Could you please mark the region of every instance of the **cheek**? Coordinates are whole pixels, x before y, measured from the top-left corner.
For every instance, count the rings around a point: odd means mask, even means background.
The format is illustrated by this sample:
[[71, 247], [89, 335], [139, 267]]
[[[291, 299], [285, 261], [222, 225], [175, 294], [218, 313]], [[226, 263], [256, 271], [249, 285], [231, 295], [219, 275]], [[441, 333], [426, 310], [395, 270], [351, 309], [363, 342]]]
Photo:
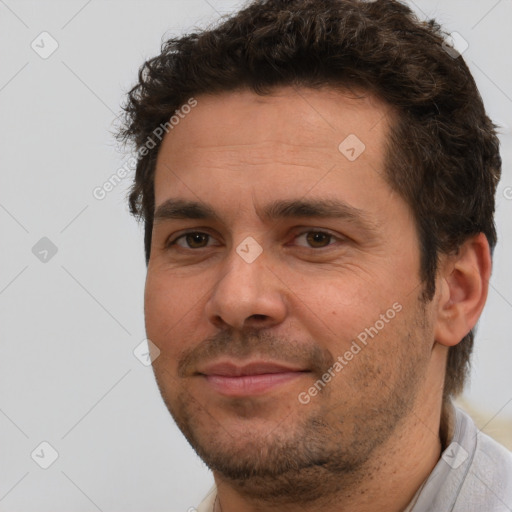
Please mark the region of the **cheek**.
[[[303, 280], [300, 287], [296, 285], [294, 289], [292, 311], [300, 329], [305, 329], [310, 337], [318, 344], [329, 351], [334, 358], [347, 354], [350, 359], [349, 367], [344, 372], [345, 376], [356, 375], [360, 368], [373, 368], [373, 372], [382, 372], [387, 359], [395, 352], [404, 334], [401, 330], [405, 314], [403, 301], [396, 301], [397, 291], [387, 289], [384, 294], [385, 286], [374, 280], [371, 287], [366, 281], [349, 277], [345, 279], [315, 280], [308, 282]], [[359, 376], [358, 381], [364, 381], [367, 377]]]
[[166, 324], [172, 325], [172, 320], [167, 314], [165, 310], [170, 308], [172, 312], [173, 298], [167, 286], [163, 285], [162, 280], [157, 279], [154, 274], [148, 272], [145, 286], [144, 303], [146, 330], [150, 339], [161, 333]]
[[335, 334], [351, 332], [355, 329], [373, 319], [378, 319], [381, 312], [391, 306], [393, 302], [390, 296], [386, 297], [381, 293], [375, 293], [375, 287], [379, 286], [375, 280], [371, 286], [365, 281], [352, 276], [340, 277], [331, 275], [321, 278], [303, 279], [299, 282], [292, 283], [291, 279], [287, 285], [292, 292], [290, 295], [297, 318], [308, 319], [313, 322], [318, 323], [320, 332]]
[[182, 379], [177, 379], [179, 362], [186, 353], [212, 333], [212, 327], [205, 313], [207, 301], [211, 292], [212, 284], [204, 272], [200, 275], [193, 275], [189, 272], [187, 276], [177, 275], [175, 271], [150, 269], [147, 275], [145, 290], [145, 320], [147, 337], [160, 349], [160, 354], [153, 364], [153, 369], [162, 389], [166, 389], [167, 396], [173, 396], [183, 384]]
[[168, 354], [176, 351], [180, 345], [179, 341], [183, 339], [192, 324], [197, 323], [197, 305], [201, 296], [196, 294], [191, 287], [187, 287], [182, 281], [157, 273], [148, 273], [145, 289], [145, 319], [147, 335], [159, 348], [162, 352]]

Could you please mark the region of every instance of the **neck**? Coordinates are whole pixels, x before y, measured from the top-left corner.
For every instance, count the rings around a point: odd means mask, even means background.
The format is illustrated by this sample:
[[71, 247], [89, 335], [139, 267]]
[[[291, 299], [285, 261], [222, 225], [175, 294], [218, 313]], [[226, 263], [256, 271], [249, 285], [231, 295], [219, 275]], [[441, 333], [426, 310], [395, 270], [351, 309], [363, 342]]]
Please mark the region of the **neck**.
[[317, 480], [322, 489], [322, 498], [314, 502], [306, 503], [274, 503], [266, 499], [265, 486], [261, 484], [261, 493], [259, 498], [255, 498], [254, 488], [250, 494], [244, 492], [244, 488], [254, 483], [249, 481], [235, 483], [223, 478], [221, 474], [214, 473], [217, 490], [217, 498], [214, 512], [290, 512], [294, 511], [311, 512], [321, 510], [325, 512], [375, 512], [385, 510], [389, 512], [402, 512], [411, 501], [419, 488], [431, 472], [438, 461], [442, 450], [450, 441], [453, 429], [453, 415], [451, 403], [441, 404], [440, 394], [423, 392], [418, 395], [416, 405], [388, 441], [377, 448], [369, 462], [356, 474], [346, 475], [323, 475]]
[[451, 442], [454, 434], [455, 426], [455, 412], [454, 407], [450, 399], [443, 402], [440, 426], [440, 438], [443, 452]]

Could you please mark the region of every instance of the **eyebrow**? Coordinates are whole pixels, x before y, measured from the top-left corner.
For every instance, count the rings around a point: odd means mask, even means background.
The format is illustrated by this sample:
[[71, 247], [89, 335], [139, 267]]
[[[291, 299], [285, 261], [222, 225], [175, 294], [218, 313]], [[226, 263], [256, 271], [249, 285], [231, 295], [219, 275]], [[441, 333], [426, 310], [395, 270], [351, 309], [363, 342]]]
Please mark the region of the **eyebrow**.
[[[368, 231], [377, 231], [377, 225], [369, 219], [365, 212], [340, 200], [334, 199], [293, 199], [291, 200], [280, 200], [269, 203], [262, 209], [257, 208], [257, 213], [260, 218], [266, 221], [274, 221], [287, 218], [320, 218], [324, 219], [331, 218], [346, 220]], [[196, 201], [170, 198], [156, 208], [154, 216], [154, 222], [175, 219], [196, 219], [222, 221], [220, 217], [210, 205]]]
[[171, 199], [166, 200], [156, 208], [154, 215], [154, 222], [175, 219], [190, 219], [221, 220], [215, 212], [213, 208], [203, 203], [188, 200], [176, 199]]

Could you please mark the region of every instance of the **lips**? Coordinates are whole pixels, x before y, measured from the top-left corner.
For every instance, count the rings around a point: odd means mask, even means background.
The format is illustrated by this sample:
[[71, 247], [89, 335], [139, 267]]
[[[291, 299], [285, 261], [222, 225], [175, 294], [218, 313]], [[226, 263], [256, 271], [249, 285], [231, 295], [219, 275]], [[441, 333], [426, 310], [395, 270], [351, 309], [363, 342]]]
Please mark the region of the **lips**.
[[208, 365], [196, 372], [204, 378], [209, 387], [216, 392], [226, 396], [239, 397], [264, 394], [304, 375], [308, 371], [302, 368], [274, 362], [256, 361], [241, 365], [230, 361], [225, 361]]
[[234, 377], [267, 374], [271, 374], [287, 372], [295, 372], [304, 371], [303, 369], [296, 367], [288, 366], [283, 364], [271, 362], [256, 361], [242, 365], [238, 365], [232, 362], [224, 362], [208, 365], [205, 368], [198, 372], [207, 375], [214, 375]]

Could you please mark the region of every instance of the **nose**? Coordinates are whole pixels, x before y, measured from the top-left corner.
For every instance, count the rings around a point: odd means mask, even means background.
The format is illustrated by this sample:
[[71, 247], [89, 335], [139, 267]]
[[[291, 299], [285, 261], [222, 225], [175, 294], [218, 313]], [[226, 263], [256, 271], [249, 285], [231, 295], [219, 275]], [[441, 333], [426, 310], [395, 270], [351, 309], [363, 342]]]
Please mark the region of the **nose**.
[[256, 260], [249, 263], [234, 251], [222, 267], [217, 281], [206, 305], [206, 313], [210, 322], [219, 328], [224, 329], [228, 326], [236, 330], [241, 330], [249, 328], [269, 328], [282, 322], [286, 316], [287, 308], [284, 291], [286, 287], [267, 265], [264, 253], [259, 256]]

